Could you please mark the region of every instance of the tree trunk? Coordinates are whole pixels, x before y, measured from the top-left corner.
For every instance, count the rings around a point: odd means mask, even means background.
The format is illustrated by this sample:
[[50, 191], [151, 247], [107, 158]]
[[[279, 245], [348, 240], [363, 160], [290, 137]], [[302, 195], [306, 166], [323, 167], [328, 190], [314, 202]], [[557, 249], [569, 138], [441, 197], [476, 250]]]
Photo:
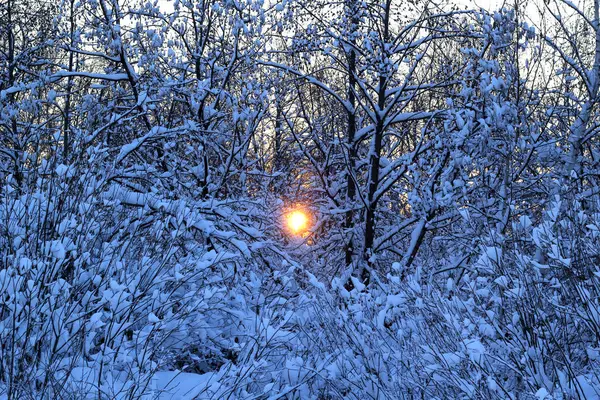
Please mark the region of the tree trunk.
[[[69, 76], [67, 83], [67, 91], [65, 105], [65, 114], [63, 130], [63, 158], [67, 164], [70, 148], [71, 112], [71, 94], [73, 83], [73, 77]], [[70, 31], [69, 46], [74, 47], [74, 33], [75, 29], [74, 16], [74, 0], [70, 1], [69, 27]], [[69, 49], [69, 61], [68, 68], [69, 72], [72, 72], [74, 67], [74, 52]]]
[[[367, 203], [363, 257], [364, 264], [361, 273], [361, 278], [364, 284], [368, 284], [370, 278], [370, 274], [369, 270], [373, 267], [373, 246], [375, 237], [377, 200], [376, 195], [379, 185], [380, 166], [381, 152], [385, 125], [383, 110], [385, 109], [386, 97], [386, 90], [388, 82], [388, 78], [385, 71], [379, 71], [379, 85], [377, 89], [378, 98], [377, 105], [377, 110], [375, 110], [376, 122], [375, 130], [369, 155], [369, 173]], [[387, 56], [386, 44], [389, 38], [389, 24], [390, 18], [391, 0], [386, 0], [383, 18], [382, 56], [382, 62]]]
[[[347, 53], [348, 59], [348, 101], [353, 110], [347, 110], [347, 117], [348, 121], [347, 132], [348, 159], [347, 170], [347, 188], [346, 211], [344, 228], [349, 236], [345, 250], [345, 262], [346, 266], [351, 264], [354, 251], [353, 247], [354, 209], [353, 210], [356, 193], [356, 185], [354, 179], [354, 174], [357, 155], [357, 151], [355, 141], [356, 129], [356, 54], [355, 50], [352, 46]], [[356, 6], [356, 1], [352, 0], [347, 0], [346, 5], [352, 14], [350, 32], [350, 42], [353, 47], [356, 42], [354, 33], [356, 32], [358, 23]]]
[[570, 128], [571, 134], [569, 138], [570, 147], [568, 159], [566, 165], [565, 177], [568, 179], [574, 171], [579, 179], [581, 179], [583, 172], [580, 158], [582, 154], [583, 142], [585, 136], [589, 125], [593, 108], [596, 104], [600, 85], [600, 25], [600, 0], [594, 0], [594, 16], [595, 38], [595, 50], [594, 63], [588, 75], [590, 80], [589, 97], [588, 101], [584, 104], [575, 121]]
[[282, 92], [280, 88], [276, 88], [275, 93], [275, 100], [276, 114], [275, 118], [274, 147], [273, 172], [279, 172], [283, 165], [282, 144], [283, 116], [283, 107], [282, 103], [280, 99]]

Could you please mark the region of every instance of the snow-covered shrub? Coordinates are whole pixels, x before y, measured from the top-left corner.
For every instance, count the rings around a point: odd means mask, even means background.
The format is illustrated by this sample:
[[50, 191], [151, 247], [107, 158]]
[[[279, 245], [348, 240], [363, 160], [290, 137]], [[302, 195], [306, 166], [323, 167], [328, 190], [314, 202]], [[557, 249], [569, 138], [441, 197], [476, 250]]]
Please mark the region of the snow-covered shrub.
[[0, 340], [2, 351], [0, 366], [0, 383], [10, 398], [28, 395], [52, 397], [57, 393], [86, 393], [93, 397], [138, 396], [146, 392], [148, 380], [157, 369], [186, 368], [195, 372], [211, 371], [237, 357], [242, 345], [249, 339], [247, 321], [253, 302], [261, 302], [260, 295], [245, 287], [256, 280], [257, 254], [269, 251], [255, 239], [257, 252], [247, 245], [248, 235], [261, 235], [257, 230], [246, 227], [233, 208], [225, 204], [166, 199], [152, 193], [139, 193], [116, 183], [94, 168], [81, 170], [75, 165], [52, 168], [45, 162], [38, 168], [39, 180], [21, 195], [15, 191], [4, 196], [0, 205], [0, 218], [3, 222], [0, 243], [2, 266], [0, 270]]

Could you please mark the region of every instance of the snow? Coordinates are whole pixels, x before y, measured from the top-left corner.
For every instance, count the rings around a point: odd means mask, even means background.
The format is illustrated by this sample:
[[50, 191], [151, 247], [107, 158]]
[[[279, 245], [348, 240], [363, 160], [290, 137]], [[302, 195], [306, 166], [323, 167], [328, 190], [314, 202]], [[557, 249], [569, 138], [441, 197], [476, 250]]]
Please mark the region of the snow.
[[198, 374], [175, 371], [162, 371], [154, 374], [152, 380], [152, 385], [156, 391], [160, 393], [158, 397], [159, 400], [192, 400], [202, 398], [202, 394], [207, 392], [207, 391], [215, 381], [215, 373]]
[[548, 399], [549, 395], [548, 391], [544, 388], [540, 388], [535, 394], [536, 398], [540, 400]]
[[71, 77], [81, 77], [91, 79], [103, 80], [112, 81], [122, 81], [128, 79], [127, 74], [123, 73], [107, 74], [93, 73], [89, 72], [69, 71], [59, 71], [50, 76], [50, 79], [54, 80], [62, 78]]
[[483, 362], [484, 359], [483, 356], [486, 352], [484, 345], [480, 341], [476, 339], [466, 340], [465, 345], [467, 349], [467, 352], [472, 361], [479, 363]]
[[[28, 398], [111, 399], [324, 399], [479, 398], [598, 399], [600, 391], [600, 267], [600, 143], [598, 139], [600, 115], [600, 29], [590, 17], [600, 11], [566, 1], [545, 10], [558, 29], [536, 36], [528, 10], [455, 10], [444, 4], [417, 2], [413, 11], [398, 3], [281, 1], [252, 0], [208, 2], [125, 2], [102, 0], [87, 8], [76, 2], [25, 2], [35, 19], [22, 12], [23, 2], [7, 3], [13, 23], [2, 25], [10, 40], [1, 42], [0, 104], [0, 400]], [[301, 207], [311, 211], [310, 228], [293, 236], [282, 222], [287, 211]]]
[[64, 259], [66, 256], [66, 251], [65, 247], [62, 242], [57, 240], [58, 241], [53, 241], [50, 246], [50, 251], [53, 257], [57, 259]]

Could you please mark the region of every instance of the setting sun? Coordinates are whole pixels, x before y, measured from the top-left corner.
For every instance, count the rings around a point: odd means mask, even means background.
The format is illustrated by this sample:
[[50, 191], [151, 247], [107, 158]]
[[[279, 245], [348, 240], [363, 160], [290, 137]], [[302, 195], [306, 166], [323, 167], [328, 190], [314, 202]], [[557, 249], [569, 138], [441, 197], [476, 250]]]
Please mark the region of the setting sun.
[[303, 211], [297, 210], [290, 213], [287, 217], [287, 223], [290, 230], [295, 234], [299, 233], [306, 228], [308, 221], [308, 217]]

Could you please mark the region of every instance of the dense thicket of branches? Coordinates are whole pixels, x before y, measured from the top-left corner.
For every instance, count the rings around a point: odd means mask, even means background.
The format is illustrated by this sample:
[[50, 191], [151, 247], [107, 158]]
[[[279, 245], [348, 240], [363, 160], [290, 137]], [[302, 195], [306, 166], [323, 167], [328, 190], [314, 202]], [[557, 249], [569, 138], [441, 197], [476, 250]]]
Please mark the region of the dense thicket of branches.
[[[51, 398], [290, 398], [509, 398], [600, 399], [600, 124], [600, 0], [553, 0], [497, 10], [461, 10], [436, 0], [282, 0], [184, 0], [147, 2], [136, 0], [3, 0], [0, 4], [0, 399]], [[309, 213], [309, 230], [297, 236], [285, 228], [285, 214], [297, 207]]]

